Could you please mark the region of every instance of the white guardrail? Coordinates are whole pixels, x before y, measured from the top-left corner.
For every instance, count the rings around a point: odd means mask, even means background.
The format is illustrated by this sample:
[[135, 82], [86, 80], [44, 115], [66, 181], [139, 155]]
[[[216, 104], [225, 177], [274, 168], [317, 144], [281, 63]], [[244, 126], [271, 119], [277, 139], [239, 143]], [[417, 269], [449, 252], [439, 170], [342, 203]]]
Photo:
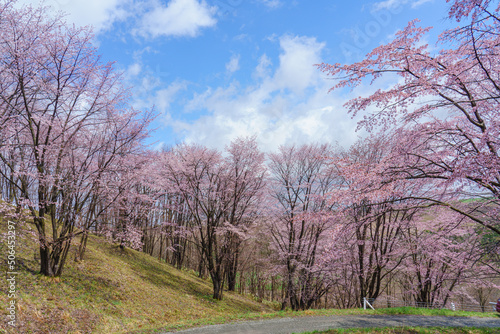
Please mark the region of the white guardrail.
[[[438, 306], [437, 304], [430, 306], [423, 304], [411, 301], [404, 301], [393, 299], [392, 298], [388, 299], [382, 298], [377, 300], [369, 298], [363, 298], [363, 307], [365, 310], [368, 308], [375, 310], [375, 307], [379, 308], [380, 307], [384, 308], [389, 307], [396, 307], [411, 306], [415, 307], [436, 308], [445, 308], [453, 310], [484, 312], [488, 309], [487, 305], [470, 304], [451, 302], [445, 306], [444, 305]], [[488, 302], [492, 307], [493, 312], [497, 311], [496, 310], [496, 302]]]

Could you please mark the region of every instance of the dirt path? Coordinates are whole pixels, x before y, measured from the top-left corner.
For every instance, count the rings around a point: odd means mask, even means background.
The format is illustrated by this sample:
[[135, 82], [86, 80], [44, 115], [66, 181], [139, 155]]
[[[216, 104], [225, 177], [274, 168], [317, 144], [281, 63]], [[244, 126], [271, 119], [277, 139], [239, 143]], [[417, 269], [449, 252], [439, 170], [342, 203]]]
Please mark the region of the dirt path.
[[335, 328], [378, 327], [423, 326], [426, 327], [443, 326], [450, 327], [493, 327], [498, 329], [498, 333], [500, 333], [500, 318], [451, 317], [433, 316], [393, 315], [353, 315], [351, 316], [334, 316], [283, 318], [267, 320], [259, 320], [201, 327], [175, 332], [177, 334], [273, 334], [280, 334], [299, 333], [316, 330], [325, 330]]

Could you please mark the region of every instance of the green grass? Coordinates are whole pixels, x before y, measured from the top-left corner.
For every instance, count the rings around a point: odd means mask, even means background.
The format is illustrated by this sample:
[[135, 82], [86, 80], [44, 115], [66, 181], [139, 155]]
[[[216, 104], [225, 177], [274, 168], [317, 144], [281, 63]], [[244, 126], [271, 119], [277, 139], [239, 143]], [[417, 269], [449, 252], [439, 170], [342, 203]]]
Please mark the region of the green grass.
[[329, 334], [364, 334], [368, 333], [387, 334], [495, 334], [500, 333], [500, 329], [496, 328], [457, 328], [433, 327], [423, 328], [425, 327], [401, 327], [399, 328], [371, 328], [349, 329], [335, 329], [324, 331], [315, 331], [301, 334], [310, 334], [314, 333]]
[[313, 316], [344, 315], [413, 315], [434, 316], [438, 316], [481, 317], [498, 317], [497, 313], [491, 312], [487, 312], [483, 313], [479, 312], [454, 311], [443, 309], [432, 309], [408, 307], [400, 307], [396, 308], [384, 308], [373, 310], [369, 309], [365, 310], [361, 308], [349, 309], [322, 309], [299, 311], [280, 311], [263, 314], [248, 314], [239, 317], [244, 319], [269, 318], [290, 317]]
[[432, 309], [409, 307], [399, 307], [397, 308], [387, 308], [383, 309], [369, 310], [375, 314], [387, 314], [391, 315], [406, 314], [413, 315], [436, 316], [460, 316], [467, 317], [471, 316], [478, 317], [497, 317], [497, 313], [493, 312], [478, 312], [458, 311], [454, 311], [447, 309]]

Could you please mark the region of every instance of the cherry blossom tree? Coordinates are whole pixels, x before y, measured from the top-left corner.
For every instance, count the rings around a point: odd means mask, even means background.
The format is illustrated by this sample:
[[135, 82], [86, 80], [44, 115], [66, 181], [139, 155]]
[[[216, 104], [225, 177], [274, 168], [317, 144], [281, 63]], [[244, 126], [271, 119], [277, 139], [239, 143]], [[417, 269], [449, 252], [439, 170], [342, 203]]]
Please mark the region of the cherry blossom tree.
[[408, 255], [404, 260], [404, 265], [400, 273], [404, 278], [403, 290], [412, 295], [418, 306], [432, 307], [434, 305], [444, 306], [450, 297], [452, 297], [459, 286], [487, 286], [491, 284], [490, 278], [494, 276], [494, 271], [481, 263], [480, 259], [485, 255], [480, 245], [483, 237], [484, 228], [480, 230], [466, 217], [442, 207], [434, 207], [428, 210], [423, 210], [413, 217], [412, 223], [403, 231], [405, 247], [408, 251]]
[[[500, 37], [499, 8], [491, 7], [490, 1], [470, 0], [453, 2], [448, 16], [466, 24], [442, 33], [438, 41], [441, 50], [433, 52], [423, 40], [430, 28], [419, 27], [416, 19], [397, 33], [393, 41], [375, 48], [360, 62], [348, 65], [336, 64], [320, 64], [318, 68], [339, 81], [332, 89], [347, 87], [354, 88], [364, 84], [370, 79], [372, 84], [389, 75], [398, 76], [400, 80], [389, 88], [376, 90], [373, 94], [352, 99], [346, 105], [352, 115], [367, 111], [359, 126], [370, 131], [376, 128], [388, 129], [395, 127], [394, 134], [400, 144], [399, 150], [395, 150], [391, 168], [387, 169], [386, 182], [396, 179], [431, 180], [444, 191], [437, 197], [427, 198], [465, 216], [499, 235], [500, 172], [498, 107], [500, 89], [498, 52]], [[467, 207], [461, 206], [459, 201], [449, 199], [457, 196], [485, 199]], [[444, 192], [451, 196], [442, 198]]]
[[[415, 201], [404, 200], [400, 197], [407, 197], [409, 191], [415, 190], [408, 186], [408, 182], [404, 182], [385, 184], [379, 174], [386, 169], [386, 158], [390, 153], [394, 143], [384, 136], [372, 136], [356, 143], [348, 150], [331, 158], [330, 162], [335, 166], [342, 182], [330, 195], [333, 201], [337, 204], [336, 211], [337, 217], [334, 232], [330, 235], [331, 243], [323, 255], [323, 259], [332, 269], [336, 281], [344, 286], [348, 283], [348, 300], [352, 300], [351, 295], [356, 295], [357, 302], [353, 305], [361, 306], [363, 298], [375, 299], [383, 292], [390, 276], [398, 270], [405, 256], [406, 249], [402, 241], [402, 233], [411, 220], [418, 205]], [[353, 285], [345, 281], [346, 276], [357, 280]]]
[[227, 249], [226, 268], [227, 282], [229, 291], [235, 291], [240, 251], [241, 246], [249, 227], [257, 219], [257, 215], [261, 212], [261, 202], [265, 185], [265, 180], [267, 171], [264, 165], [264, 154], [259, 151], [255, 137], [251, 138], [236, 138], [226, 149], [228, 155], [225, 160], [225, 169], [229, 172], [228, 177], [228, 194], [230, 202], [230, 210], [226, 214], [224, 219], [232, 228], [228, 229], [225, 236], [225, 242]]
[[220, 152], [197, 145], [180, 145], [165, 154], [161, 167], [163, 174], [164, 186], [169, 192], [179, 194], [183, 199], [189, 213], [193, 226], [191, 230], [201, 254], [204, 264], [208, 269], [213, 285], [213, 299], [222, 299], [223, 290], [225, 279], [229, 279], [229, 287], [234, 290], [240, 247], [249, 226], [257, 209], [264, 185], [265, 171], [263, 164], [264, 155], [259, 152], [254, 138], [236, 139], [226, 150], [227, 156], [223, 156]]
[[121, 84], [120, 77], [111, 64], [102, 63], [91, 43], [93, 36], [89, 28], [77, 28], [68, 26], [61, 17], [52, 17], [44, 7], [15, 9], [10, 2], [2, 2], [0, 54], [0, 105], [1, 115], [0, 156], [2, 177], [7, 180], [17, 195], [13, 198], [18, 206], [28, 209], [38, 233], [40, 248], [41, 273], [48, 276], [60, 276], [73, 238], [78, 233], [75, 229], [85, 210], [91, 222], [95, 220], [95, 202], [99, 196], [99, 189], [105, 189], [104, 177], [120, 158], [137, 148], [143, 138], [151, 115], [140, 116], [127, 105], [128, 92]]
[[331, 210], [333, 206], [327, 200], [326, 195], [331, 192], [338, 182], [335, 171], [325, 158], [333, 154], [333, 149], [328, 145], [304, 145], [299, 147], [292, 146], [280, 147], [278, 152], [269, 154], [269, 168], [271, 175], [269, 194], [273, 201], [269, 214], [271, 232], [278, 263], [282, 268], [285, 276], [286, 294], [282, 308], [289, 306], [294, 310], [307, 309], [327, 291], [328, 285], [324, 279], [326, 275], [322, 267], [317, 265], [317, 258], [322, 251], [324, 237], [331, 224]]
[[[494, 277], [496, 271], [482, 261], [487, 255], [483, 245], [488, 228], [473, 223], [468, 217], [427, 200], [427, 198], [438, 198], [433, 192], [441, 193], [432, 179], [424, 178], [418, 182], [411, 178], [386, 181], [386, 172], [392, 168], [394, 150], [399, 150], [400, 144], [397, 137], [384, 136], [377, 134], [360, 141], [347, 151], [329, 159], [336, 166], [343, 183], [332, 192], [331, 197], [337, 205], [337, 220], [330, 234], [331, 242], [321, 259], [331, 267], [334, 284], [333, 288], [343, 292], [342, 297], [337, 299], [352, 305], [351, 296], [356, 296], [358, 307], [364, 297], [375, 299], [397, 283], [401, 284], [394, 289], [400, 291], [421, 306], [444, 305], [457, 289], [470, 284], [487, 286], [489, 278]], [[346, 281], [345, 277], [356, 278], [356, 285]], [[468, 205], [459, 201], [454, 206], [461, 207]]]

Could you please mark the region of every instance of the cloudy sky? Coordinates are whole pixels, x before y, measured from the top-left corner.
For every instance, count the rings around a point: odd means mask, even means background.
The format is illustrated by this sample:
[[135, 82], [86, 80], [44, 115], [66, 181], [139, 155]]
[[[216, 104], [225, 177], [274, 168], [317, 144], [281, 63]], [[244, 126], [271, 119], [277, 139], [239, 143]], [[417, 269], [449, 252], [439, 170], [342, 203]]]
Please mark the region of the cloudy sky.
[[355, 132], [356, 120], [347, 115], [342, 105], [348, 99], [371, 91], [380, 87], [361, 87], [354, 92], [344, 91], [327, 92], [334, 83], [313, 66], [319, 63], [349, 63], [359, 60], [374, 47], [388, 41], [397, 30], [403, 28], [409, 20], [419, 18], [422, 25], [438, 27], [451, 23], [446, 21], [447, 5], [445, 0], [388, 0], [384, 1], [298, 0], [289, 1], [281, 0], [48, 0], [44, 3], [68, 13], [67, 20], [78, 25], [92, 25], [96, 33], [96, 43], [104, 60], [115, 61], [117, 69], [124, 72], [128, 84], [134, 88], [133, 105], [138, 108], [155, 108], [159, 115], [154, 124], [156, 129], [150, 141], [157, 148], [160, 144], [172, 145], [183, 141], [200, 143], [211, 147], [222, 148], [232, 139], [239, 136], [256, 135], [263, 150], [273, 150], [281, 144], [315, 142], [338, 142], [344, 146], [351, 145], [360, 133]]

